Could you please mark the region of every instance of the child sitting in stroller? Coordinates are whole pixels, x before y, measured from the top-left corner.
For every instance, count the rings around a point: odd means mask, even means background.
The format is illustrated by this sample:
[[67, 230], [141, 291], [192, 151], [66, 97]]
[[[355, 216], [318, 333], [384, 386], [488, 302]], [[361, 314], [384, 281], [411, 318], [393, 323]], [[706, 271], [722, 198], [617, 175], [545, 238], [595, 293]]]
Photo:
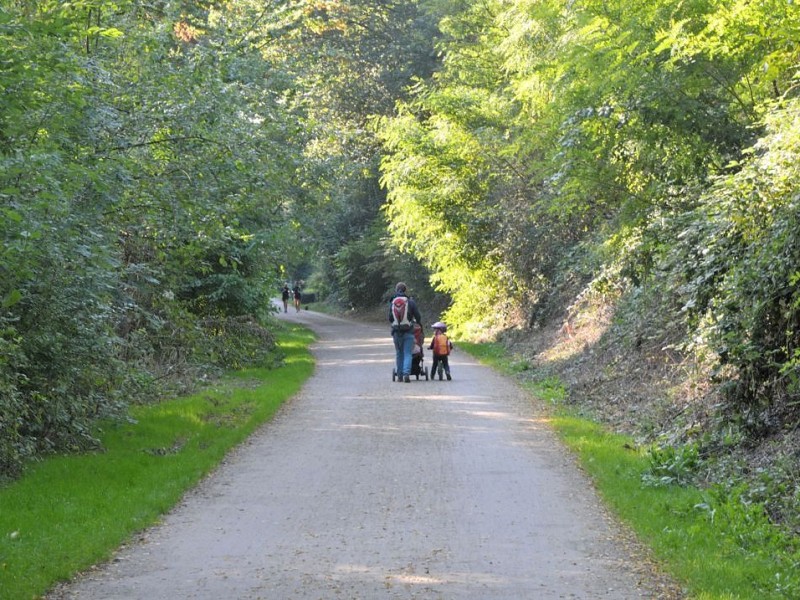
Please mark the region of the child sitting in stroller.
[[428, 368], [423, 366], [424, 360], [424, 353], [423, 349], [424, 343], [424, 335], [422, 326], [418, 323], [414, 323], [413, 327], [414, 339], [415, 340], [412, 352], [412, 358], [411, 375], [416, 376], [418, 380], [423, 375], [427, 381], [428, 379]]

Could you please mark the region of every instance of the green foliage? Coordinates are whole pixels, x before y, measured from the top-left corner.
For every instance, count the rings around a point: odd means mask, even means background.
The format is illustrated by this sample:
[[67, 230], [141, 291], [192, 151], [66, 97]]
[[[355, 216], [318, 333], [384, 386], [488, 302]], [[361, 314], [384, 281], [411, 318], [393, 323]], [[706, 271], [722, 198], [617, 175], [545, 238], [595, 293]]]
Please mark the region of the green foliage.
[[[476, 3], [432, 3], [440, 22], [442, 65], [430, 79], [417, 83], [412, 100], [399, 103], [396, 115], [379, 123], [385, 154], [381, 166], [387, 194], [385, 209], [394, 246], [419, 257], [431, 272], [431, 281], [455, 299], [446, 317], [460, 333], [485, 333], [488, 327], [509, 324], [520, 304], [529, 311], [528, 323], [535, 323], [552, 291], [572, 280], [577, 252], [597, 258], [582, 261], [591, 271], [580, 275], [592, 285], [610, 285], [618, 296], [629, 290], [631, 328], [651, 325], [646, 315], [666, 320], [651, 329], [673, 336], [683, 326], [698, 357], [718, 362], [718, 378], [749, 431], [761, 436], [795, 417], [800, 378], [798, 341], [797, 168], [797, 4], [778, 1], [756, 3], [736, 0], [685, 2], [673, 0], [627, 3], [514, 0]], [[473, 306], [480, 303], [492, 307], [476, 316]]]
[[363, 238], [351, 241], [342, 246], [334, 258], [336, 269], [336, 280], [342, 287], [340, 294], [340, 301], [354, 308], [368, 308], [374, 306], [377, 300], [382, 298], [386, 290], [391, 288], [392, 263], [387, 257], [383, 246], [384, 224], [377, 221]]
[[252, 365], [258, 365], [265, 366], [274, 365], [277, 357], [275, 352], [276, 348], [275, 337], [271, 331], [249, 316], [241, 318], [209, 318], [202, 322], [204, 335], [210, 340], [209, 348], [210, 352], [209, 361], [213, 364], [229, 369], [242, 369]]
[[20, 479], [0, 485], [0, 586], [3, 598], [34, 598], [46, 593], [53, 585], [102, 560], [130, 536], [156, 522], [190, 488], [217, 465], [222, 457], [273, 415], [285, 400], [293, 395], [313, 372], [313, 360], [307, 349], [314, 337], [306, 330], [296, 328], [278, 331], [277, 339], [284, 369], [252, 368], [210, 384], [196, 394], [169, 399], [157, 405], [133, 407], [132, 418], [125, 421], [101, 421], [91, 431], [103, 444], [104, 451], [72, 456], [54, 456], [35, 463]]
[[[436, 61], [431, 44], [436, 32], [415, 1], [374, 2], [362, 0], [347, 3], [300, 0], [286, 4], [282, 20], [274, 22], [277, 33], [266, 51], [270, 59], [288, 65], [303, 90], [304, 159], [298, 175], [304, 183], [304, 205], [294, 215], [298, 225], [298, 243], [315, 251], [315, 282], [314, 287], [330, 300], [349, 306], [362, 306], [379, 301], [392, 280], [400, 278], [390, 257], [381, 257], [379, 235], [375, 236], [375, 225], [382, 222], [380, 207], [385, 201], [385, 193], [378, 184], [380, 151], [371, 124], [376, 116], [391, 114], [397, 99], [405, 96], [412, 75], [427, 76]], [[367, 279], [370, 274], [377, 274], [377, 280]]]
[[[422, 93], [415, 103], [401, 108], [401, 112], [395, 119], [382, 121], [381, 132], [387, 153], [382, 162], [383, 182], [390, 192], [385, 209], [394, 245], [401, 250], [415, 255], [433, 272], [432, 281], [436, 288], [449, 294], [454, 300], [445, 317], [464, 333], [481, 331], [484, 327], [503, 323], [504, 311], [475, 310], [480, 306], [501, 306], [512, 300], [520, 285], [522, 255], [512, 222], [520, 214], [506, 209], [516, 198], [505, 200], [501, 192], [513, 189], [513, 167], [497, 157], [512, 105], [499, 95], [491, 95], [487, 90], [460, 86]], [[489, 67], [481, 65], [488, 80], [483, 85], [489, 85], [493, 80]], [[431, 119], [418, 119], [415, 114], [431, 114]]]
[[643, 485], [654, 486], [687, 485], [693, 481], [700, 465], [700, 458], [698, 449], [696, 445], [652, 447], [648, 450], [649, 468], [642, 476]]
[[800, 123], [797, 116], [797, 101], [793, 100], [769, 114], [767, 134], [753, 148], [736, 173], [719, 179], [685, 225], [668, 264], [675, 278], [684, 278], [681, 290], [685, 308], [699, 326], [697, 341], [711, 350], [718, 358], [722, 374], [727, 368], [729, 397], [740, 403], [752, 431], [761, 435], [776, 425], [775, 416], [791, 408], [798, 397], [798, 346], [799, 300], [797, 267], [800, 256], [797, 189], [800, 181], [797, 165], [800, 158]]
[[671, 477], [686, 472], [692, 461], [693, 451], [661, 451], [655, 460], [634, 450], [633, 442], [626, 437], [610, 434], [598, 425], [568, 414], [555, 416], [552, 422], [570, 448], [578, 453], [582, 465], [593, 478], [603, 497], [620, 516], [627, 521], [674, 575], [687, 586], [693, 598], [784, 598], [796, 595], [800, 584], [796, 570], [798, 557], [794, 540], [768, 520], [763, 504], [749, 501], [741, 488], [728, 491], [720, 487], [708, 492], [689, 486], [643, 484], [643, 477], [656, 464], [660, 470], [667, 466]]
[[0, 8], [0, 59], [3, 65], [0, 116], [0, 298], [3, 352], [0, 373], [3, 472], [14, 473], [25, 457], [41, 450], [73, 448], [93, 443], [87, 432], [93, 417], [123, 409], [123, 400], [148, 401], [205, 373], [264, 359], [269, 335], [251, 319], [266, 315], [279, 282], [303, 272], [316, 252], [324, 282], [351, 304], [376, 302], [395, 279], [398, 262], [382, 250], [379, 210], [386, 197], [378, 184], [378, 147], [368, 123], [374, 115], [389, 114], [413, 74], [428, 76], [437, 60], [432, 51], [433, 27], [416, 2], [322, 2], [302, 0], [266, 5], [255, 0], [149, 4], [121, 1], [11, 3]]
[[[298, 127], [284, 93], [289, 79], [266, 63], [258, 48], [247, 43], [257, 5], [243, 1], [225, 15], [204, 2], [183, 13], [171, 5], [157, 11], [128, 2], [47, 2], [6, 4], [0, 11], [0, 58], [4, 65], [0, 114], [0, 386], [5, 392], [0, 400], [0, 471], [15, 475], [25, 459], [39, 452], [84, 448], [95, 443], [90, 431], [94, 419], [121, 411], [127, 402], [154, 398], [162, 388], [205, 371], [262, 360], [263, 331], [242, 337], [235, 326], [244, 315], [263, 315], [283, 264], [281, 253], [289, 225], [287, 206], [296, 194], [291, 176], [298, 151], [291, 141]], [[215, 323], [212, 336], [203, 321]]]
[[378, 302], [397, 279], [407, 280], [432, 315], [451, 299], [444, 317], [459, 336], [484, 337], [507, 325], [539, 324], [549, 301], [571, 286], [624, 299], [617, 320], [672, 336], [684, 326], [696, 356], [717, 362], [717, 380], [729, 393], [723, 413], [749, 432], [763, 436], [796, 417], [800, 358], [798, 346], [797, 139], [797, 4], [792, 2], [731, 0], [631, 2], [536, 0], [342, 2], [303, 0], [279, 3], [239, 0], [225, 3], [13, 2], [0, 9], [0, 324], [0, 469], [11, 474], [34, 452], [92, 445], [88, 424], [97, 416], [119, 412], [127, 399], [142, 402], [201, 373], [264, 358], [257, 348], [264, 333], [249, 317], [263, 318], [279, 281], [313, 270], [318, 293], [355, 308]]

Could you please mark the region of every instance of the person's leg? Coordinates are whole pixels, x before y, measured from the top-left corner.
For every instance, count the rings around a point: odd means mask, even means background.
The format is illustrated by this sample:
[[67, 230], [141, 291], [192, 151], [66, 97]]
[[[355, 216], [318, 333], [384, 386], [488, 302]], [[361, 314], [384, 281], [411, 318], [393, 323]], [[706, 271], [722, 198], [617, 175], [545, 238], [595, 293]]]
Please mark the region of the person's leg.
[[403, 371], [403, 338], [402, 334], [396, 332], [392, 334], [396, 353], [396, 361], [395, 370], [397, 377], [397, 381], [402, 381]]
[[404, 377], [410, 377], [412, 356], [414, 341], [414, 336], [412, 332], [408, 332], [401, 335], [402, 341], [403, 367], [402, 372]]
[[433, 381], [437, 369], [438, 361], [439, 363], [439, 358], [435, 353], [433, 356], [431, 369], [430, 374], [430, 381]]
[[452, 380], [451, 376], [449, 364], [449, 358], [448, 356], [444, 356], [441, 358], [447, 380]]

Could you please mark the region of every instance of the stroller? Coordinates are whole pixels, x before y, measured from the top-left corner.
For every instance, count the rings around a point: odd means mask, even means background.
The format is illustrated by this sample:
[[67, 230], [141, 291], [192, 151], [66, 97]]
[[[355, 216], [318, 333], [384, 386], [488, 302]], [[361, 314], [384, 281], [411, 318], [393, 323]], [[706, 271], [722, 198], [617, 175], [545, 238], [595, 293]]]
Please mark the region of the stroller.
[[[414, 337], [415, 341], [412, 353], [411, 370], [410, 375], [415, 376], [417, 380], [424, 376], [425, 380], [429, 379], [428, 369], [424, 364], [424, 353], [423, 349], [424, 343], [424, 337], [422, 327], [419, 323], [414, 323], [413, 328]], [[399, 377], [396, 366], [393, 369], [392, 382], [396, 381]]]

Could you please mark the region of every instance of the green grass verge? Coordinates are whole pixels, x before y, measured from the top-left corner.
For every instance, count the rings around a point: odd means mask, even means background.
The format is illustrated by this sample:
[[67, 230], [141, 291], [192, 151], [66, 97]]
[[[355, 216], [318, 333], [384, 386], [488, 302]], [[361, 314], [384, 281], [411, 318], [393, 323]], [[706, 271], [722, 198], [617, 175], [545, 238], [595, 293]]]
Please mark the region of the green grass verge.
[[[655, 557], [688, 591], [689, 597], [700, 600], [800, 598], [800, 540], [783, 533], [768, 520], [762, 507], [742, 500], [747, 496], [734, 490], [706, 489], [675, 485], [646, 486], [646, 475], [652, 473], [652, 456], [647, 449], [639, 449], [631, 438], [610, 433], [603, 427], [574, 413], [559, 403], [564, 398], [564, 388], [556, 378], [535, 379], [527, 385], [533, 394], [546, 402], [554, 429], [577, 456], [609, 508], [634, 530], [641, 541], [651, 548]], [[508, 357], [500, 344], [472, 344], [460, 342], [459, 347], [484, 363], [508, 375], [527, 369]]]
[[22, 478], [0, 489], [0, 599], [38, 598], [57, 582], [68, 579], [77, 572], [110, 557], [112, 552], [134, 533], [153, 524], [179, 501], [183, 494], [217, 466], [225, 454], [265, 423], [286, 400], [296, 393], [315, 368], [308, 347], [314, 336], [301, 327], [288, 327], [279, 334], [278, 343], [286, 356], [284, 366], [277, 369], [250, 369], [230, 375], [194, 395], [150, 406], [132, 408], [130, 422], [107, 422], [98, 427], [103, 451], [91, 454], [52, 457], [29, 466]]

